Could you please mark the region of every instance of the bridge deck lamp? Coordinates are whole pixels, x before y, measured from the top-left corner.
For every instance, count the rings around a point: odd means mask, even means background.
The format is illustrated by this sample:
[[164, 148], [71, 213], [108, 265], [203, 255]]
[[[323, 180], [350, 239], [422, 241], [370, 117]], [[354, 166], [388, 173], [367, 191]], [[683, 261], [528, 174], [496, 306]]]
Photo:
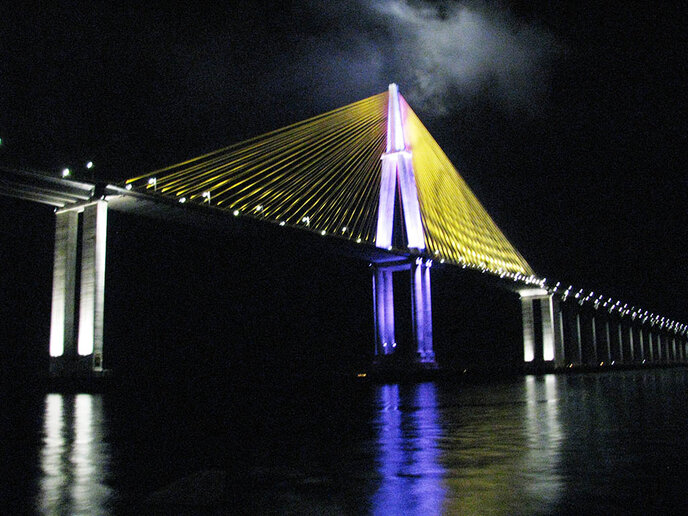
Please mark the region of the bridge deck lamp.
[[211, 195], [210, 191], [206, 191], [202, 192], [202, 197], [206, 199], [209, 205], [211, 201]]
[[156, 190], [157, 192], [157, 179], [156, 177], [152, 177], [148, 179], [148, 185], [152, 185], [155, 192]]

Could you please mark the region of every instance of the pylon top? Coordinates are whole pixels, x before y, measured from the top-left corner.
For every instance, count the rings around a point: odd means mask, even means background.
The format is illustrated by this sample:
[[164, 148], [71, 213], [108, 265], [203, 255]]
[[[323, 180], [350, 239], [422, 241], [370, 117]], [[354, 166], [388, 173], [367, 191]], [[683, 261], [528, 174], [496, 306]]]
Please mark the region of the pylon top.
[[391, 83], [388, 88], [389, 94], [387, 125], [387, 141], [386, 152], [389, 153], [406, 150], [403, 128], [403, 122], [399, 99], [398, 87], [395, 83]]

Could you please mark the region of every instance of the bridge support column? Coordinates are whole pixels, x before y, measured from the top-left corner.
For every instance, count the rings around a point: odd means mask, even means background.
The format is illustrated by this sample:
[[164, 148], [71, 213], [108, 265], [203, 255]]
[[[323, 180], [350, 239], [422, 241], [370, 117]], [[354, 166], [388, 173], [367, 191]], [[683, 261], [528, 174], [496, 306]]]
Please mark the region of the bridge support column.
[[[409, 358], [414, 364], [435, 365], [435, 356], [433, 346], [431, 286], [430, 268], [433, 262], [421, 258], [417, 258], [410, 262], [374, 265], [373, 284], [373, 295], [375, 315], [376, 356], [381, 357], [398, 354], [399, 366], [404, 362], [408, 365]], [[393, 275], [395, 271], [409, 272], [410, 278], [411, 300], [411, 334], [409, 339], [401, 339], [403, 349], [396, 350], [397, 344], [395, 334], [395, 311], [393, 289]], [[406, 342], [414, 346], [408, 350]]]
[[605, 352], [604, 359], [607, 364], [610, 364], [612, 359], [611, 348], [611, 343], [610, 326], [608, 318], [605, 317]]
[[629, 323], [628, 333], [629, 343], [629, 356], [628, 361], [632, 363], [633, 362], [635, 361], [635, 354], [634, 345], [635, 347], [634, 338], [633, 325], [632, 321], [630, 322]]
[[421, 363], [435, 363], [435, 358], [433, 347], [432, 320], [431, 291], [430, 271], [431, 265], [431, 261], [423, 262], [422, 258], [417, 258], [412, 266], [411, 272], [413, 329], [417, 355], [418, 359]]
[[[105, 266], [107, 211], [107, 203], [101, 199], [86, 204], [61, 210], [56, 212], [56, 226], [50, 342], [50, 372], [52, 376], [89, 376], [103, 371], [103, 339]], [[81, 214], [81, 229], [82, 237], [81, 255], [79, 258], [77, 242], [79, 226], [79, 214]], [[77, 266], [80, 260], [80, 291], [77, 304], [76, 287]], [[77, 310], [79, 315], [78, 332], [74, 332]]]
[[643, 331], [643, 327], [639, 325], [638, 330], [639, 352], [639, 359], [641, 363], [645, 363], [646, 359], [645, 349], [645, 345]]
[[396, 346], [394, 326], [394, 314], [393, 283], [392, 270], [387, 270], [376, 267], [373, 277], [373, 290], [375, 325], [375, 343], [376, 341], [375, 353], [378, 357], [391, 354]]
[[[538, 363], [549, 364], [557, 368], [564, 367], [563, 327], [561, 312], [558, 299], [543, 290], [536, 289], [532, 290], [524, 290], [519, 293], [521, 297], [523, 330], [524, 362], [528, 364], [538, 365]], [[536, 319], [542, 326], [536, 329]], [[536, 318], [536, 309], [539, 310], [540, 317]]]
[[591, 317], [592, 346], [592, 356], [591, 360], [593, 365], [597, 365], [600, 361], [599, 354], [600, 356], [599, 350], [599, 346], [596, 325], [596, 318], [594, 314]]
[[75, 303], [78, 215], [77, 212], [56, 212], [56, 219], [51, 317], [49, 353], [51, 360], [51, 373], [56, 359], [65, 360], [71, 360], [76, 356], [75, 341]]
[[577, 362], [574, 362], [574, 365], [579, 365], [584, 363], [583, 348], [583, 342], [581, 314], [578, 310], [575, 314], [575, 324], [574, 331]]

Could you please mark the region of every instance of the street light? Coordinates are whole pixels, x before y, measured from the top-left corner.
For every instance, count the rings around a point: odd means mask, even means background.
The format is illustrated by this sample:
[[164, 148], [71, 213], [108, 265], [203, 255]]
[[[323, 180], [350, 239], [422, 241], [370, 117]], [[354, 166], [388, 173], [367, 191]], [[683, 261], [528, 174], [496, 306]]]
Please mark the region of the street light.
[[152, 177], [148, 179], [148, 184], [153, 186], [155, 193], [157, 190], [157, 179], [156, 177]]
[[93, 168], [94, 165], [92, 161], [88, 161], [85, 166], [86, 166], [87, 169], [89, 169]]
[[202, 197], [207, 199], [209, 205], [211, 201], [211, 192], [209, 191], [205, 191], [203, 192], [202, 193]]
[[71, 172], [69, 168], [64, 168], [62, 171], [62, 177], [65, 178], [69, 176], [70, 176]]

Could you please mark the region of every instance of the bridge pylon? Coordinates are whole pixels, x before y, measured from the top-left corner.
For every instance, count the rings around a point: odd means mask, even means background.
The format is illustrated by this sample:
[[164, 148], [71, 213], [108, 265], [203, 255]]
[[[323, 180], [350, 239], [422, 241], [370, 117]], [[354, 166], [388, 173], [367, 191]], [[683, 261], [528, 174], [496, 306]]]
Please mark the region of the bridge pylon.
[[393, 285], [393, 272], [399, 270], [410, 270], [412, 325], [412, 338], [415, 352], [413, 361], [425, 365], [435, 366], [435, 356], [433, 348], [431, 291], [430, 270], [432, 262], [419, 256], [426, 248], [411, 151], [405, 138], [403, 119], [397, 84], [390, 84], [387, 112], [387, 133], [386, 152], [381, 156], [382, 164], [376, 236], [375, 244], [379, 248], [392, 249], [396, 197], [399, 192], [404, 224], [406, 245], [412, 254], [411, 258], [403, 263], [392, 262], [375, 265], [373, 279], [374, 306], [376, 339], [375, 354], [379, 357], [389, 357], [397, 352], [395, 329]]

